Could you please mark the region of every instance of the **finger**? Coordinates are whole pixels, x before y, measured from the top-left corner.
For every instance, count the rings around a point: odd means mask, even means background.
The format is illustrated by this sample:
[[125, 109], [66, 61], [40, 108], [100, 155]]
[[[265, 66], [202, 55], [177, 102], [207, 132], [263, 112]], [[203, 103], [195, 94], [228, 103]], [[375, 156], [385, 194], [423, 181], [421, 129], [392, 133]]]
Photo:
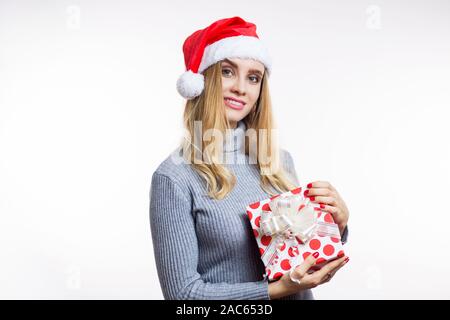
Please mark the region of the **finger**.
[[330, 189], [324, 188], [314, 188], [310, 189], [306, 189], [303, 193], [303, 194], [305, 197], [314, 196], [332, 196], [332, 192]]
[[331, 190], [335, 190], [335, 188], [327, 181], [315, 181], [308, 184], [307, 183], [307, 187], [308, 189], [315, 188], [327, 188]]
[[325, 204], [320, 202], [319, 204], [321, 209], [330, 213], [334, 216], [337, 216], [339, 214], [339, 210], [341, 210], [337, 207]]
[[335, 197], [325, 196], [308, 196], [310, 195], [306, 196], [310, 199], [310, 201], [318, 203], [323, 203], [332, 206], [337, 206], [337, 201]]
[[333, 271], [336, 271], [344, 264], [343, 261], [348, 261], [348, 258], [344, 256], [344, 257], [341, 258], [330, 262], [318, 271], [314, 272], [311, 276], [315, 278], [318, 285], [328, 282], [333, 276], [334, 275]]
[[326, 274], [329, 274], [330, 276], [331, 279], [336, 273], [337, 272], [347, 263], [349, 259], [348, 258], [347, 256], [345, 259], [345, 260], [332, 270]]
[[308, 271], [316, 262], [317, 258], [319, 255], [318, 251], [313, 254], [310, 254], [300, 265], [295, 268], [295, 273], [297, 277], [302, 278]]
[[324, 266], [318, 271], [317, 270], [319, 277], [320, 275], [323, 279], [325, 277], [327, 273], [334, 271], [334, 269], [338, 268], [346, 259], [348, 257], [344, 256], [340, 258], [332, 261], [328, 263]]
[[349, 259], [347, 256], [346, 259], [336, 268], [332, 271], [329, 273], [331, 273], [331, 277], [333, 277], [336, 273], [339, 270], [345, 265], [348, 263]]
[[339, 267], [338, 267], [332, 271], [328, 273], [330, 274], [330, 278], [333, 278], [336, 273], [337, 272], [344, 266], [348, 263], [346, 262], [344, 262], [340, 264]]
[[331, 213], [335, 222], [340, 219], [339, 218], [339, 217], [341, 214], [342, 213], [341, 208], [328, 205], [327, 204], [319, 203], [320, 207], [321, 210], [325, 212]]
[[[331, 214], [332, 217], [334, 221], [334, 223], [339, 224], [339, 223], [341, 219], [341, 214], [342, 212], [340, 208], [338, 207], [331, 206], [320, 203], [320, 210], [322, 210], [323, 214], [327, 214], [325, 213]], [[327, 219], [329, 220], [326, 216], [325, 218], [327, 221]]]
[[345, 258], [343, 262], [340, 262], [342, 263], [338, 265], [340, 266], [337, 266], [333, 271], [329, 271], [333, 274], [337, 272], [337, 271], [348, 263], [350, 259], [349, 257], [343, 257]]

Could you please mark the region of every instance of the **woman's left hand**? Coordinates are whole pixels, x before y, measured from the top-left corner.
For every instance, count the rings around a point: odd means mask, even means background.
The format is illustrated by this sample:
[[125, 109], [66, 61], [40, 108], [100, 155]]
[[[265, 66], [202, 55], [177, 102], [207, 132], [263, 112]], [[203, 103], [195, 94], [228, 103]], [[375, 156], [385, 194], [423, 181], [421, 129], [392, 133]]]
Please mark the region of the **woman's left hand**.
[[344, 201], [341, 197], [337, 191], [329, 182], [323, 181], [315, 181], [307, 185], [307, 189], [304, 191], [304, 195], [311, 198], [310, 199], [312, 202], [319, 203], [322, 210], [326, 211], [332, 214], [334, 220], [336, 224], [338, 224], [341, 236], [346, 226], [349, 218], [349, 211]]

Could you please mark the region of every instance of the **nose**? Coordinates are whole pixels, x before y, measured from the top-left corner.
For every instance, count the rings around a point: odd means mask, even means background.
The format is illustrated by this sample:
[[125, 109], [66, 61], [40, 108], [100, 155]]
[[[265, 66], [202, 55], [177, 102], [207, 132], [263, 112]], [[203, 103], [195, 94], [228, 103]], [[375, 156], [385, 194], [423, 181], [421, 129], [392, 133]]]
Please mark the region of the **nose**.
[[232, 87], [232, 92], [239, 95], [245, 95], [246, 91], [245, 84], [245, 80], [243, 77], [239, 76], [237, 77], [236, 77]]

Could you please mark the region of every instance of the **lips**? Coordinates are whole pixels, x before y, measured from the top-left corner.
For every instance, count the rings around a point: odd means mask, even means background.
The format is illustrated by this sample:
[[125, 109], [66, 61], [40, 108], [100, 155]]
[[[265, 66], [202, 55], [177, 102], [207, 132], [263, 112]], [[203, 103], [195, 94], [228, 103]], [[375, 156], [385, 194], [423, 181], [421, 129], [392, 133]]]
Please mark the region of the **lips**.
[[241, 100], [229, 97], [225, 97], [224, 100], [226, 105], [231, 108], [237, 110], [241, 110], [244, 108], [245, 104], [246, 103]]

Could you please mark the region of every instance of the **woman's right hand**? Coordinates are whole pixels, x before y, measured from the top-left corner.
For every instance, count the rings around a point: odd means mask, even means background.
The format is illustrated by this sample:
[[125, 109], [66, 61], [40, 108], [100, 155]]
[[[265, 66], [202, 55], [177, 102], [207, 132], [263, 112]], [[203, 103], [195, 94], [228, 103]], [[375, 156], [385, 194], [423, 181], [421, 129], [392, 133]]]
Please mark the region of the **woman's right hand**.
[[[277, 281], [269, 285], [269, 293], [270, 299], [274, 299], [289, 295], [294, 294], [300, 291], [317, 287], [317, 286], [327, 282], [333, 277], [335, 273], [349, 261], [349, 258], [345, 256], [330, 262], [323, 266], [320, 270], [310, 273], [308, 271], [316, 262], [316, 257], [315, 258], [312, 254], [299, 265], [290, 273], [286, 273]], [[297, 279], [299, 283], [295, 282]]]
[[[308, 271], [316, 262], [316, 257], [311, 255], [291, 272], [293, 273], [287, 273], [280, 279], [284, 284], [287, 290], [292, 294], [302, 290], [314, 288], [318, 286], [331, 280], [331, 279], [337, 271], [347, 263], [349, 259], [345, 256], [338, 259], [332, 261], [323, 266], [320, 270], [310, 273]], [[297, 279], [299, 283], [295, 282]]]

